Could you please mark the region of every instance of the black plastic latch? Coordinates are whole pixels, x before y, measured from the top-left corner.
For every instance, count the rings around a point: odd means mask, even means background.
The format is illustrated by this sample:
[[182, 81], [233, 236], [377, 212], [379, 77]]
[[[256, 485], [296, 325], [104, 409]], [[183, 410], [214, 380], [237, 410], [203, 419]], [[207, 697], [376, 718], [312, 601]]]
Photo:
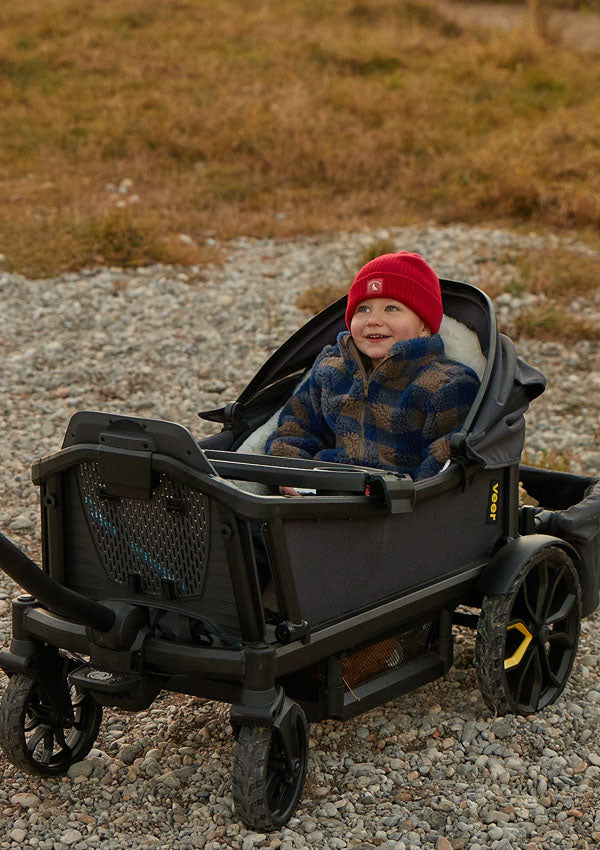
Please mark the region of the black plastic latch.
[[464, 457], [452, 455], [452, 461], [458, 465], [461, 475], [461, 492], [466, 492], [467, 487], [471, 485], [474, 478], [477, 467], [472, 463], [469, 463]]
[[236, 414], [236, 410], [239, 406], [239, 402], [236, 401], [227, 403], [224, 407], [198, 412], [198, 416], [203, 420], [221, 423], [229, 427], [233, 424]]
[[144, 428], [137, 422], [123, 418], [112, 423], [98, 436], [100, 454], [99, 459], [99, 470], [102, 483], [102, 497], [108, 498], [117, 496], [147, 500], [151, 498], [151, 453], [156, 450], [155, 440], [145, 432]]
[[452, 459], [465, 458], [465, 452], [466, 434], [463, 429], [451, 435], [449, 440], [451, 455]]
[[275, 631], [275, 635], [278, 641], [286, 644], [293, 640], [300, 639], [306, 644], [310, 642], [310, 636], [309, 625], [307, 621], [303, 620], [299, 623], [294, 623], [288, 620], [284, 620], [277, 624]]
[[243, 405], [237, 401], [226, 403], [224, 407], [211, 410], [198, 412], [198, 416], [203, 420], [222, 423], [225, 429], [233, 431], [236, 438], [248, 428], [248, 424], [243, 414]]
[[395, 514], [412, 512], [415, 502], [415, 484], [410, 476], [391, 473], [385, 473], [381, 475], [371, 475], [368, 479], [369, 494], [374, 496], [382, 498], [391, 514]]
[[152, 495], [151, 452], [145, 451], [134, 451], [112, 448], [100, 444], [99, 465], [99, 471], [103, 490], [106, 495], [145, 500], [149, 500]]
[[473, 462], [468, 460], [465, 452], [467, 432], [462, 429], [450, 437], [450, 450], [451, 460], [457, 463], [461, 471], [461, 489], [463, 493], [471, 483], [474, 477], [477, 466]]

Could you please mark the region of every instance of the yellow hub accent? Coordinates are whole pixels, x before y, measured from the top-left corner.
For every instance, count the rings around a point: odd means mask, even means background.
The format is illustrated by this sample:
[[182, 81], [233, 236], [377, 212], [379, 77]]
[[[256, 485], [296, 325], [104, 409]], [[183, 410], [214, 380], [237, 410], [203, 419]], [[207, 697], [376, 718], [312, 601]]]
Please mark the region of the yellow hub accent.
[[507, 670], [517, 666], [521, 661], [529, 645], [533, 638], [533, 636], [522, 622], [518, 622], [508, 626], [507, 631], [515, 630], [519, 632], [523, 635], [523, 639], [512, 656], [504, 659], [504, 669]]

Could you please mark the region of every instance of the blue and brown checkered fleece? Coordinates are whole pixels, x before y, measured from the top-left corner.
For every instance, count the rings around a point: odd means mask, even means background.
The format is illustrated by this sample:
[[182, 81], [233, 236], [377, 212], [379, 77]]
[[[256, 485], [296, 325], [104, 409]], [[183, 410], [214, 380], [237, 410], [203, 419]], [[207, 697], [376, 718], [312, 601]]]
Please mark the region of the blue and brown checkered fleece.
[[450, 456], [449, 438], [463, 423], [477, 392], [479, 380], [471, 368], [444, 357], [444, 344], [439, 334], [397, 342], [383, 361], [369, 373], [350, 333], [343, 332], [338, 335], [336, 345], [325, 347], [318, 356], [309, 375], [283, 408], [277, 428], [267, 441], [266, 452], [272, 455], [307, 458], [373, 467], [411, 475], [416, 479], [428, 477], [439, 471]]

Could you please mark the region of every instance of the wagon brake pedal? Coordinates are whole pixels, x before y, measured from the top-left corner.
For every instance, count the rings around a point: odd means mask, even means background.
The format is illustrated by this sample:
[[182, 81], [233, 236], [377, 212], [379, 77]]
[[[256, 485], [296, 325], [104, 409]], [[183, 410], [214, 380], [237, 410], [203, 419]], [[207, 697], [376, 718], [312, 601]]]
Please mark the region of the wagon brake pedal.
[[101, 669], [88, 664], [83, 664], [71, 672], [68, 677], [69, 683], [83, 693], [91, 695], [100, 704], [125, 708], [130, 707], [135, 710], [149, 706], [160, 689], [151, 676], [137, 672], [113, 672]]

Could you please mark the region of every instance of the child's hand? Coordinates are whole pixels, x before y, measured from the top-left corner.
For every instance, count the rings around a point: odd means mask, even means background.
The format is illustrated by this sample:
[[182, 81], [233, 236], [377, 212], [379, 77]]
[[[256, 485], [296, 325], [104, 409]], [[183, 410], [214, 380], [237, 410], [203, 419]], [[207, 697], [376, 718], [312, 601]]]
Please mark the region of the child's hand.
[[316, 495], [316, 490], [312, 488], [296, 488], [298, 489], [292, 487], [280, 486], [279, 489], [281, 495], [296, 497], [307, 495]]

